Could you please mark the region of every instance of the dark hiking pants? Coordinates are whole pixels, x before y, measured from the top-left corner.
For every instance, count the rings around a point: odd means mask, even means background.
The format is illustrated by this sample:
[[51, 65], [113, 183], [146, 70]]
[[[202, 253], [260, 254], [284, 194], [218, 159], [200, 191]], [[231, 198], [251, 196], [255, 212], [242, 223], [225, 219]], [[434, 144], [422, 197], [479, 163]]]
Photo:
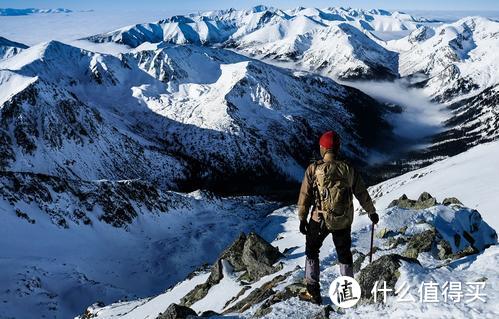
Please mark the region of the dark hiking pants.
[[319, 289], [319, 276], [320, 272], [319, 263], [319, 253], [323, 242], [329, 234], [332, 234], [332, 238], [336, 249], [339, 263], [345, 265], [353, 265], [353, 260], [351, 250], [351, 230], [350, 228], [339, 230], [329, 231], [323, 223], [319, 223], [310, 218], [308, 229], [306, 236], [306, 247], [305, 252], [306, 256], [305, 275], [307, 286], [312, 289], [315, 290]]

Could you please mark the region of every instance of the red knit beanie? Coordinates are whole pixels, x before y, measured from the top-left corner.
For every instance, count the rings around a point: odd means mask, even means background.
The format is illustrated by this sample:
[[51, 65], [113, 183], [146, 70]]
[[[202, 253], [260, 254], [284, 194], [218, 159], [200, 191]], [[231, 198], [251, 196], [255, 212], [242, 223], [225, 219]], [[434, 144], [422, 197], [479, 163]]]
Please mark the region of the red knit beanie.
[[338, 134], [334, 131], [328, 131], [323, 134], [320, 139], [319, 143], [323, 148], [328, 149], [338, 150], [340, 145], [340, 139]]

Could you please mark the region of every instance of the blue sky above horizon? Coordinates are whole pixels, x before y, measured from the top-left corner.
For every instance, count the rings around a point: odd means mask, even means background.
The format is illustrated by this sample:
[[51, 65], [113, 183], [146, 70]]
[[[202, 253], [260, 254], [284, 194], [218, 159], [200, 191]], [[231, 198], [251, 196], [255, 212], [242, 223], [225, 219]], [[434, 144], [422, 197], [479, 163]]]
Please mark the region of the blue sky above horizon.
[[377, 1], [357, 0], [344, 1], [324, 0], [311, 0], [307, 1], [287, 0], [269, 0], [265, 1], [259, 0], [255, 1], [251, 0], [226, 0], [212, 1], [190, 0], [175, 1], [145, 0], [119, 0], [112, 1], [92, 0], [78, 1], [74, 0], [70, 1], [66, 0], [0, 0], [0, 8], [25, 8], [31, 7], [40, 8], [53, 8], [60, 7], [75, 10], [117, 10], [122, 11], [145, 10], [168, 10], [180, 12], [194, 12], [200, 10], [205, 10], [227, 8], [233, 7], [238, 9], [251, 7], [256, 5], [263, 4], [280, 8], [291, 8], [299, 6], [310, 7], [316, 7], [341, 6], [359, 8], [376, 8], [406, 10], [429, 10], [452, 11], [499, 11], [499, 1], [495, 0], [442, 0], [438, 1], [432, 0], [407, 1], [395, 0], [381, 0]]

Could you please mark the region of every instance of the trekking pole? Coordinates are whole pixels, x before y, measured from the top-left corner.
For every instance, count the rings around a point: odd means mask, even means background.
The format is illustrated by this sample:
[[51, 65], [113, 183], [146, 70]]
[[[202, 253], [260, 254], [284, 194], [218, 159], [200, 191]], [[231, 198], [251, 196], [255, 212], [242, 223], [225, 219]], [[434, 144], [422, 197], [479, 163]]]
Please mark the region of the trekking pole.
[[371, 233], [370, 248], [369, 259], [369, 263], [373, 262], [372, 261], [373, 247], [374, 230], [374, 223], [372, 223], [371, 229]]

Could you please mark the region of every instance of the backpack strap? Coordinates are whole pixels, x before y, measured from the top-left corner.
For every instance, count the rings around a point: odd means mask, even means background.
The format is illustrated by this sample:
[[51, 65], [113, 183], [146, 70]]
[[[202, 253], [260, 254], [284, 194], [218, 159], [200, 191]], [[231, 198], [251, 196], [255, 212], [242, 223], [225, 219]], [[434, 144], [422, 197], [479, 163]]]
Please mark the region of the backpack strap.
[[315, 208], [321, 209], [320, 197], [318, 185], [317, 186], [316, 171], [318, 166], [324, 164], [324, 160], [322, 159], [318, 160], [313, 163], [313, 189], [314, 199], [315, 205], [314, 203]]

